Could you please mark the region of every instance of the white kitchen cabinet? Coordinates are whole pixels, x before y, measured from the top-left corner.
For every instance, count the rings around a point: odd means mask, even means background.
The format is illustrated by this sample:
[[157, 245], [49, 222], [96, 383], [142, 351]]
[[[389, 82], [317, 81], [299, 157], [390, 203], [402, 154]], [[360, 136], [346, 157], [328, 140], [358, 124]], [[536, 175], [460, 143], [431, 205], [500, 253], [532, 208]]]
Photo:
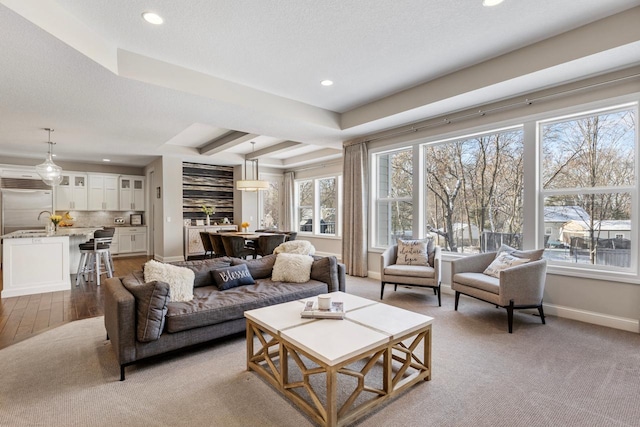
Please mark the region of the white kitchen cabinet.
[[217, 226], [185, 226], [184, 233], [184, 247], [185, 259], [187, 259], [191, 256], [200, 256], [204, 254], [204, 249], [200, 235], [200, 232], [215, 232], [222, 230], [233, 232], [237, 231], [237, 225], [219, 225]]
[[116, 227], [115, 240], [114, 238], [115, 246], [112, 242], [112, 254], [121, 254], [147, 252], [147, 227]]
[[91, 210], [118, 210], [118, 175], [108, 174], [89, 174], [88, 179], [89, 184], [88, 209]]
[[88, 198], [87, 183], [87, 174], [68, 172], [63, 172], [63, 177], [61, 183], [55, 188], [56, 200], [55, 210], [60, 210], [87, 210], [88, 206], [87, 202]]
[[119, 202], [120, 210], [127, 210], [144, 211], [145, 207], [145, 188], [144, 184], [145, 178], [140, 176], [120, 176], [119, 181]]

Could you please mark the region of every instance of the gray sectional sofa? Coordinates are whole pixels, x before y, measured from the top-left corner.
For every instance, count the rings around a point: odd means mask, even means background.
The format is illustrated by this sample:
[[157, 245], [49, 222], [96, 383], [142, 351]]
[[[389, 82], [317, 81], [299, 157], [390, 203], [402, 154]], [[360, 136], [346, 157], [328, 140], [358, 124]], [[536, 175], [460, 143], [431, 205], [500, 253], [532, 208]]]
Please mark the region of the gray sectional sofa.
[[[345, 268], [333, 257], [314, 257], [310, 280], [305, 283], [291, 283], [271, 281], [271, 272], [276, 259], [276, 254], [252, 260], [225, 257], [208, 260], [188, 261], [171, 264], [189, 268], [195, 273], [193, 300], [185, 302], [169, 302], [169, 291], [167, 283], [157, 282], [144, 283], [142, 270], [124, 277], [107, 279], [105, 283], [104, 320], [107, 334], [120, 365], [121, 381], [125, 379], [125, 367], [140, 360], [244, 331], [245, 327], [244, 311], [280, 303], [306, 298], [333, 291], [345, 291]], [[245, 263], [256, 284], [238, 286], [224, 290], [219, 290], [212, 277], [213, 270]]]

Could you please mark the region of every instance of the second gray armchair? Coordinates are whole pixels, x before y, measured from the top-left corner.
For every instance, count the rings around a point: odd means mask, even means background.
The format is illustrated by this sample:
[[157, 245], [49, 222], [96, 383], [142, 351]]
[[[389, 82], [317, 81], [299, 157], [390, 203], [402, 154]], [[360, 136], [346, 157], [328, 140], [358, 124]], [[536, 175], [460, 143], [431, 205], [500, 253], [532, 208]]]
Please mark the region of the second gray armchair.
[[508, 316], [508, 331], [512, 334], [514, 309], [537, 308], [543, 325], [545, 322], [545, 318], [542, 303], [546, 277], [546, 260], [541, 259], [543, 250], [519, 251], [508, 247], [507, 251], [521, 259], [528, 259], [526, 263], [515, 265], [497, 272], [498, 278], [484, 273], [488, 266], [496, 259], [496, 255], [504, 251], [484, 253], [465, 257], [451, 262], [451, 287], [455, 292], [455, 310], [458, 309], [460, 293], [506, 309]]

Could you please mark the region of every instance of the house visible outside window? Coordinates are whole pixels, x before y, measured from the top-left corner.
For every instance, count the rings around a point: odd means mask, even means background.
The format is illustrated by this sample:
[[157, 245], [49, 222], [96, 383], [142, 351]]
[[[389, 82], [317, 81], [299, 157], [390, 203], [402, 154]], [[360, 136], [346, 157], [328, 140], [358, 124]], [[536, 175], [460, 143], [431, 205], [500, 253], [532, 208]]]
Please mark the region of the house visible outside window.
[[318, 236], [337, 236], [340, 234], [341, 208], [341, 195], [342, 177], [338, 175], [335, 176], [321, 177], [310, 179], [299, 180], [295, 182], [296, 194], [296, 221], [299, 233], [307, 233]]
[[372, 249], [381, 249], [393, 244], [400, 237], [409, 238], [428, 233], [435, 236], [445, 254], [482, 252], [497, 250], [502, 243], [518, 248], [544, 247], [551, 272], [576, 276], [617, 278], [622, 281], [639, 282], [638, 261], [638, 186], [637, 182], [638, 102], [581, 112], [577, 107], [572, 115], [541, 114], [519, 125], [469, 136], [417, 141], [409, 146], [387, 149], [371, 150], [371, 215], [370, 240]]
[[623, 230], [631, 236], [637, 236], [636, 225], [632, 223], [631, 218], [637, 218], [636, 150], [637, 144], [637, 106], [627, 106], [542, 121], [538, 125], [541, 155], [540, 190], [544, 200], [545, 223], [553, 221], [558, 227], [558, 239], [568, 250], [559, 250], [552, 248], [545, 249], [545, 257], [553, 263], [564, 264], [579, 264], [587, 268], [605, 269], [609, 268], [628, 269], [635, 267], [637, 255], [637, 241], [624, 238]]

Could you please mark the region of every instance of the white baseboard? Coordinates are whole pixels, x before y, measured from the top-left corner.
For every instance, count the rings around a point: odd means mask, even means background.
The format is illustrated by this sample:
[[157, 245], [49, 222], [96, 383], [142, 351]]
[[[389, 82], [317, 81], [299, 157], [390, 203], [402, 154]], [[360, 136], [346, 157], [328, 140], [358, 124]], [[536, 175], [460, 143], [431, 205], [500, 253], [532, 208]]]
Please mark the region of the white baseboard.
[[[640, 333], [640, 321], [637, 319], [626, 318], [563, 306], [548, 303], [544, 303], [543, 306], [545, 315], [549, 315], [612, 328], [636, 333]], [[455, 293], [449, 284], [441, 284], [441, 292], [447, 294], [454, 295]], [[369, 272], [369, 277], [380, 280], [380, 273]], [[532, 313], [538, 311], [536, 310], [531, 310]]]
[[543, 307], [545, 311], [545, 315], [547, 314], [565, 318], [608, 327], [636, 333], [640, 333], [640, 322], [636, 319], [624, 318], [610, 315], [551, 304], [544, 303]]

